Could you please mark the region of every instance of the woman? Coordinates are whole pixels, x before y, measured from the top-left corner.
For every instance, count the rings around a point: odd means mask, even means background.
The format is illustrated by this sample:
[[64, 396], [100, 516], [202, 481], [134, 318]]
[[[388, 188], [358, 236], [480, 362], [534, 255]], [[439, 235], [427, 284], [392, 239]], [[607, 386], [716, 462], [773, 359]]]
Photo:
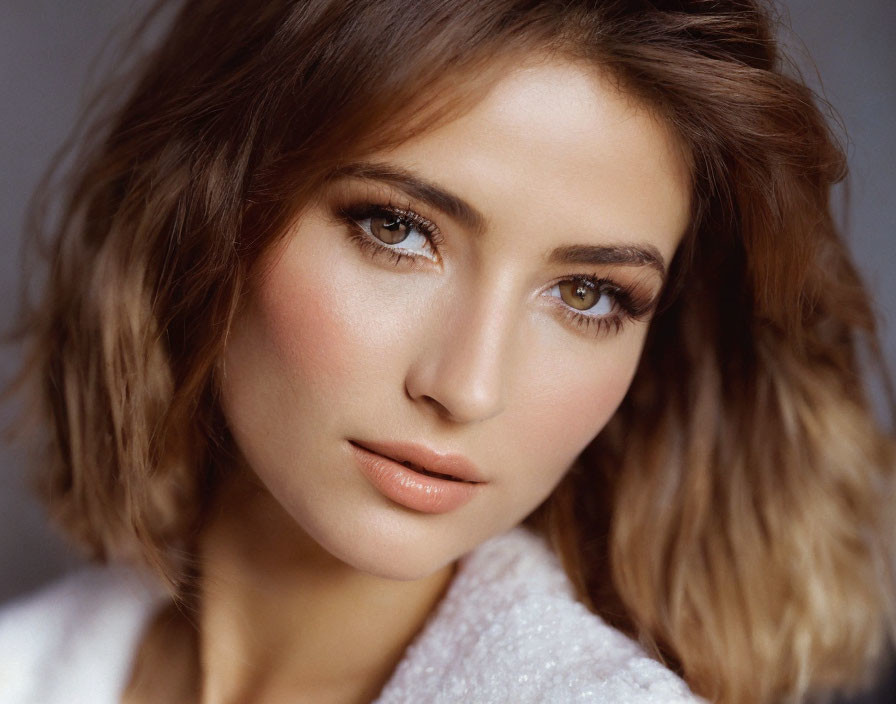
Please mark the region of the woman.
[[305, 2], [230, 3], [187, 2], [78, 170], [62, 225], [52, 236], [47, 293], [27, 317], [32, 354], [22, 377], [36, 386], [49, 435], [42, 486], [54, 517], [99, 560], [148, 565], [168, 586], [167, 594], [122, 570], [89, 571], [4, 614], [2, 643], [13, 651], [36, 618], [44, 640], [16, 658], [19, 701], [165, 701], [671, 701], [768, 702], [816, 696], [861, 682], [883, 651], [893, 585], [889, 572], [893, 439], [875, 421], [859, 379], [858, 355], [878, 349], [868, 298], [831, 221], [827, 189], [843, 174], [843, 161], [806, 87], [781, 73], [767, 14], [754, 3]]

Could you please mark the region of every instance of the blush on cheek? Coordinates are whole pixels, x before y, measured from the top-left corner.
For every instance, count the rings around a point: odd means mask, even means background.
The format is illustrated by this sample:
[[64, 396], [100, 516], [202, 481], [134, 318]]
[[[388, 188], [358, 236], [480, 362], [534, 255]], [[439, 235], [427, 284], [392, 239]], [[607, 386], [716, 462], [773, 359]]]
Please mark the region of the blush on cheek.
[[267, 340], [283, 368], [286, 377], [302, 384], [337, 377], [342, 378], [350, 366], [352, 355], [358, 353], [355, 349], [357, 335], [343, 308], [338, 305], [338, 295], [326, 281], [309, 280], [307, 271], [304, 276], [291, 276], [288, 265], [276, 268], [256, 294], [259, 317], [260, 332]]

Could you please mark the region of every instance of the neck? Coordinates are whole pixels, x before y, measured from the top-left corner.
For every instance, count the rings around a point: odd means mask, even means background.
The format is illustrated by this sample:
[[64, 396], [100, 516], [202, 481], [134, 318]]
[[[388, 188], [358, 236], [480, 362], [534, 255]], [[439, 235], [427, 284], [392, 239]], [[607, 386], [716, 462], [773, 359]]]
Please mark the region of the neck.
[[330, 555], [305, 534], [275, 500], [254, 478], [236, 474], [223, 486], [200, 541], [199, 644], [202, 702], [208, 704], [243, 701], [372, 701], [388, 679], [409, 644], [444, 593], [455, 569], [452, 565], [421, 580], [402, 582], [379, 578], [358, 571]]

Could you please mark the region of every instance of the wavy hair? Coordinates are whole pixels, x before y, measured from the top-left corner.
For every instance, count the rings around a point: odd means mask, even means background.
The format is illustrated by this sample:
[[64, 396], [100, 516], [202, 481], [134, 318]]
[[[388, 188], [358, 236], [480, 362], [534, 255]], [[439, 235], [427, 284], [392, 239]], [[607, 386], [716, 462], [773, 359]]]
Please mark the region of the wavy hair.
[[130, 71], [124, 100], [93, 112], [71, 144], [84, 146], [70, 168], [60, 215], [51, 219], [52, 175], [34, 202], [29, 234], [44, 245], [48, 272], [39, 301], [23, 310], [21, 333], [30, 350], [19, 380], [33, 390], [38, 421], [47, 430], [38, 479], [52, 516], [96, 559], [139, 559], [153, 566], [176, 590], [183, 586], [208, 497], [231, 445], [217, 404], [214, 372], [242, 292], [251, 285], [256, 261], [343, 159], [399, 142], [465, 109], [520, 55], [541, 52], [594, 64], [663, 118], [685, 146], [693, 171], [693, 218], [629, 393], [616, 414], [529, 522], [550, 537], [584, 603], [678, 671], [697, 693], [726, 704], [793, 700], [859, 682], [883, 653], [893, 609], [894, 435], [871, 410], [864, 370], [876, 367], [889, 390], [871, 303], [831, 216], [829, 188], [845, 175], [845, 160], [812, 92], [787, 69], [776, 45], [773, 8], [753, 0], [413, 0], [358, 0], [348, 3], [331, 0], [191, 0], [159, 3], [135, 37], [171, 7], [175, 13], [161, 41]]

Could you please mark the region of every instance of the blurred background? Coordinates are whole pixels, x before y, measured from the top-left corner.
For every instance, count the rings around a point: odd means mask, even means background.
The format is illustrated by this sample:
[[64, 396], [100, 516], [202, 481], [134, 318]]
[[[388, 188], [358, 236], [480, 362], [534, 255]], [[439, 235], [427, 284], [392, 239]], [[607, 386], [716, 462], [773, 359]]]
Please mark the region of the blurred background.
[[[848, 186], [850, 211], [840, 210], [859, 267], [878, 300], [887, 360], [896, 367], [896, 148], [896, 0], [779, 0], [791, 55], [807, 79], [835, 107], [846, 134], [851, 173]], [[21, 280], [22, 225], [26, 202], [53, 153], [60, 147], [89, 96], [88, 75], [103, 75], [104, 60], [94, 61], [115, 31], [133, 22], [150, 3], [146, 0], [4, 0], [0, 5], [0, 188], [0, 245], [6, 253], [0, 260], [0, 326], [7, 330], [14, 320]], [[41, 509], [26, 489], [25, 456], [16, 448], [0, 445], [0, 603], [29, 591], [78, 566], [79, 560], [49, 528]], [[896, 675], [881, 683], [877, 692], [852, 701], [867, 703], [896, 702]], [[8, 346], [0, 349], [0, 380], [7, 380], [19, 362], [19, 350]], [[8, 403], [0, 409], [0, 421], [5, 427], [15, 409]]]

